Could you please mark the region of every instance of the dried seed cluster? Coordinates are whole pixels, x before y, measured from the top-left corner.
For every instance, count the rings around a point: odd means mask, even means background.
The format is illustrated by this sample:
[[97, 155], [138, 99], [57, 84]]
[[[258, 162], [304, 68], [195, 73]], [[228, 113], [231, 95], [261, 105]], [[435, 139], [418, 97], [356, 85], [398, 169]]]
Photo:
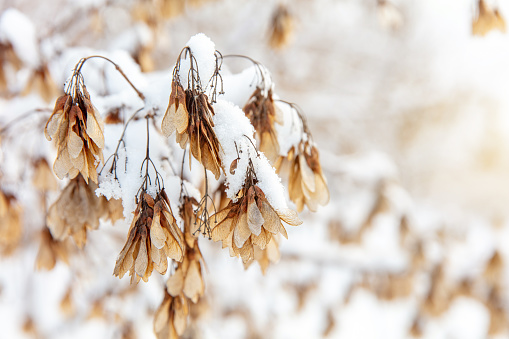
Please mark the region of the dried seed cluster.
[[156, 312], [154, 320], [154, 331], [158, 338], [177, 338], [184, 333], [187, 326], [188, 318], [192, 305], [197, 303], [204, 293], [205, 286], [202, 275], [203, 258], [198, 246], [197, 238], [193, 235], [195, 227], [195, 215], [193, 206], [197, 206], [198, 202], [193, 198], [185, 196], [180, 210], [180, 214], [184, 223], [184, 234], [186, 246], [184, 257], [182, 262], [178, 263], [174, 273], [167, 281], [164, 300]]
[[71, 178], [75, 178], [80, 172], [87, 183], [89, 178], [96, 183], [98, 178], [96, 168], [99, 162], [103, 162], [103, 151], [104, 145], [103, 124], [99, 114], [90, 101], [90, 95], [81, 81], [81, 76], [77, 73], [74, 78], [74, 83], [71, 87], [72, 93], [63, 95], [57, 99], [53, 112], [48, 121], [45, 128], [45, 135], [48, 140], [56, 139], [58, 151], [58, 155], [53, 167], [56, 175], [62, 180], [67, 174]]
[[302, 211], [305, 204], [309, 210], [315, 212], [318, 205], [326, 205], [329, 201], [329, 192], [325, 178], [323, 174], [319, 160], [319, 153], [315, 146], [307, 141], [305, 142], [300, 142], [296, 151], [295, 146], [291, 148], [287, 156], [279, 158], [276, 164], [278, 171], [283, 167], [287, 166], [289, 171], [289, 182], [288, 186], [290, 199], [296, 203], [298, 212]]
[[241, 191], [237, 194], [238, 198], [236, 202], [230, 201], [228, 205], [214, 216], [218, 221], [212, 230], [212, 239], [215, 241], [222, 241], [223, 248], [229, 247], [231, 256], [240, 256], [246, 265], [255, 258], [254, 253], [256, 247], [263, 251], [271, 240], [273, 236], [281, 234], [287, 238], [287, 233], [282, 221], [290, 225], [296, 226], [302, 223], [295, 212], [289, 209], [283, 211], [274, 209], [267, 200], [262, 190], [256, 185], [257, 181], [255, 173], [252, 164], [249, 165], [245, 184]]
[[87, 183], [81, 174], [70, 181], [61, 193], [58, 199], [49, 208], [46, 220], [47, 225], [54, 239], [62, 241], [71, 235], [79, 248], [85, 246], [88, 229], [97, 229], [99, 226], [99, 220], [105, 213], [106, 204], [104, 198], [97, 197], [95, 193], [97, 185], [91, 182]]
[[189, 141], [190, 152], [204, 167], [212, 172], [217, 180], [221, 173], [221, 162], [219, 157], [220, 145], [213, 129], [214, 125], [212, 119], [214, 112], [206, 94], [195, 89], [184, 90], [179, 81], [174, 79], [172, 82], [172, 91], [170, 97], [169, 105], [162, 121], [161, 129], [164, 135], [168, 137], [175, 131], [177, 132], [177, 141], [183, 149]]
[[158, 339], [178, 339], [184, 332], [187, 326], [187, 319], [190, 311], [189, 307], [189, 303], [185, 296], [181, 294], [176, 297], [171, 296], [166, 290], [165, 292], [163, 301], [156, 311], [154, 318], [154, 331]]
[[163, 188], [157, 195], [154, 200], [147, 192], [141, 192], [138, 205], [134, 213], [134, 217], [130, 227], [127, 241], [118, 257], [114, 271], [114, 275], [122, 278], [127, 271], [130, 271], [131, 282], [142, 279], [146, 282], [150, 276], [154, 268], [161, 274], [165, 274], [168, 267], [168, 258], [178, 261], [182, 261], [185, 247], [183, 234], [177, 224], [170, 207], [168, 198]]
[[256, 131], [256, 135], [258, 140], [259, 150], [262, 151], [271, 162], [275, 161], [279, 153], [280, 149], [276, 131], [274, 125], [276, 123], [282, 125], [283, 121], [281, 116], [275, 106], [272, 95], [272, 89], [265, 89], [258, 87], [251, 96], [243, 109], [246, 115], [250, 120]]

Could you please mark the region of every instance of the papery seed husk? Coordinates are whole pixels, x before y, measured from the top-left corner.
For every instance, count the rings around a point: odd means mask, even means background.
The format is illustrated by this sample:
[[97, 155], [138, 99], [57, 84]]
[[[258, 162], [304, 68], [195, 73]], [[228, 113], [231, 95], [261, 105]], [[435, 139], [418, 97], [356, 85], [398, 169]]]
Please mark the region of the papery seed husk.
[[243, 247], [244, 244], [251, 234], [251, 230], [249, 228], [247, 221], [247, 214], [245, 213], [241, 213], [234, 230], [234, 241], [235, 245], [239, 248]]
[[135, 262], [135, 271], [139, 276], [143, 277], [147, 271], [148, 264], [149, 260], [147, 253], [148, 253], [147, 248], [147, 233], [146, 231], [142, 226], [141, 231], [141, 235], [140, 246]]
[[215, 226], [212, 230], [211, 232], [211, 236], [213, 241], [220, 241], [225, 239], [233, 230], [233, 226], [235, 225], [234, 221], [236, 221], [232, 218], [226, 218]]
[[103, 129], [100, 124], [95, 115], [96, 114], [89, 114], [88, 116], [86, 129], [86, 133], [89, 137], [100, 149], [104, 149], [104, 140]]
[[133, 260], [132, 253], [134, 249], [133, 243], [137, 234], [136, 229], [136, 224], [139, 218], [139, 213], [134, 215], [135, 216], [132, 222], [131, 227], [129, 231], [128, 238], [126, 242], [117, 259], [116, 264], [114, 270], [114, 275], [119, 276], [121, 279], [125, 273], [132, 265], [129, 259]]
[[178, 335], [182, 335], [184, 332], [187, 326], [187, 316], [189, 311], [188, 308], [188, 304], [186, 300], [185, 300], [183, 296], [179, 296], [175, 300], [174, 326]]
[[250, 239], [248, 239], [244, 244], [244, 245], [242, 248], [238, 249], [238, 253], [240, 256], [243, 262], [244, 263], [245, 263], [254, 258], [254, 248], [252, 244]]
[[183, 256], [182, 249], [177, 243], [173, 241], [174, 242], [169, 243], [168, 248], [168, 256], [178, 262], [182, 261]]
[[167, 290], [169, 294], [175, 297], [179, 295], [182, 291], [184, 286], [184, 275], [183, 270], [178, 268], [173, 275], [168, 278], [166, 286], [167, 286]]
[[59, 210], [57, 206], [59, 202], [63, 195], [64, 197], [64, 192], [70, 188], [69, 185], [62, 193], [60, 198], [54, 204], [50, 206], [46, 219], [47, 224], [52, 234], [53, 238], [60, 240], [64, 239], [68, 234], [70, 229], [66, 227], [66, 223], [59, 213]]
[[72, 236], [74, 241], [78, 247], [78, 248], [83, 249], [86, 243], [87, 237], [86, 229], [84, 228], [82, 228], [77, 230], [71, 233], [71, 237]]
[[150, 238], [153, 245], [158, 249], [160, 249], [165, 245], [166, 241], [166, 236], [160, 223], [161, 206], [161, 202], [159, 202], [155, 204], [154, 211], [154, 216], [150, 230]]
[[65, 109], [66, 104], [68, 100], [72, 100], [69, 95], [63, 95], [56, 100], [55, 106], [53, 112], [45, 126], [45, 135], [49, 142], [51, 141], [51, 137], [55, 134], [57, 130], [63, 114], [62, 114]]
[[80, 153], [82, 153], [83, 145], [83, 141], [74, 131], [70, 130], [68, 135], [67, 142], [67, 149], [71, 158], [77, 158]]
[[176, 114], [176, 109], [175, 104], [170, 104], [166, 111], [161, 124], [161, 132], [162, 130], [164, 136], [167, 137], [171, 136], [173, 133], [177, 128], [177, 124], [175, 116]]
[[309, 191], [305, 185], [302, 185], [302, 187], [303, 199], [308, 208], [311, 212], [316, 212], [318, 208], [318, 203], [315, 198], [315, 193]]
[[56, 159], [53, 166], [53, 169], [58, 178], [62, 180], [69, 171], [73, 167], [73, 163], [71, 162], [69, 154], [67, 150], [67, 146], [65, 148], [61, 150]]
[[257, 246], [261, 249], [264, 250], [267, 244], [270, 240], [272, 236], [270, 233], [263, 228], [262, 228], [260, 233], [261, 234], [257, 236], [253, 234], [251, 237], [251, 240], [253, 244]]
[[262, 202], [262, 206], [261, 210], [260, 210], [264, 220], [264, 222], [263, 226], [265, 229], [273, 234], [275, 234], [279, 233], [280, 224], [280, 220], [278, 215], [277, 214], [267, 202]]
[[287, 239], [288, 239], [288, 235], [286, 230], [285, 228], [281, 223], [280, 225], [280, 233]]
[[165, 254], [163, 250], [158, 249], [152, 244], [150, 247], [150, 257], [156, 270], [161, 274], [165, 274], [167, 270], [168, 264], [167, 256]]
[[233, 231], [229, 233], [226, 238], [223, 239], [222, 243], [222, 247], [223, 249], [227, 247], [231, 248], [230, 249], [230, 255], [232, 256], [236, 256], [236, 255], [233, 250], [234, 245], [233, 240]]
[[309, 191], [314, 192], [315, 192], [316, 189], [315, 184], [315, 175], [311, 168], [309, 167], [305, 157], [302, 153], [301, 155], [298, 156], [299, 160], [300, 172], [303, 184], [306, 186]]
[[56, 112], [51, 115], [47, 123], [46, 124], [44, 132], [45, 132], [45, 136], [48, 141], [51, 141], [53, 136], [57, 133], [58, 130], [61, 123], [62, 118], [62, 113]]
[[154, 332], [158, 333], [159, 332], [167, 325], [169, 321], [170, 312], [170, 304], [172, 300], [173, 299], [169, 296], [165, 294], [164, 300], [163, 301], [156, 311], [156, 312], [154, 316]]
[[52, 270], [56, 263], [56, 259], [51, 248], [50, 243], [44, 237], [41, 241], [39, 249], [36, 258], [35, 269], [38, 270], [44, 269], [47, 270]]
[[[261, 229], [262, 231], [262, 226], [265, 222], [261, 213], [253, 197], [249, 197], [249, 192], [248, 195], [248, 199], [247, 219], [249, 228], [253, 234], [257, 236], [260, 235]], [[253, 196], [254, 196], [254, 191], [252, 195]]]
[[281, 220], [288, 224], [293, 226], [297, 226], [302, 224], [302, 221], [298, 218], [298, 214], [294, 211], [290, 209], [286, 208], [288, 209], [276, 210], [277, 214]]
[[203, 294], [204, 290], [204, 286], [201, 274], [201, 268], [200, 263], [196, 260], [192, 260], [187, 271], [186, 277], [185, 279], [183, 291], [185, 295], [193, 301], [193, 304], [197, 302], [199, 297]]
[[316, 193], [315, 198], [318, 203], [323, 206], [329, 203], [330, 196], [327, 184], [323, 175], [317, 175], [316, 178]]
[[[167, 241], [170, 246], [171, 251], [169, 253], [171, 258], [177, 261], [181, 261], [183, 253], [185, 246], [183, 237], [182, 233], [176, 224], [174, 223], [169, 223], [166, 227], [171, 235], [171, 237], [167, 237]], [[166, 211], [163, 211], [163, 214], [166, 216], [170, 213]]]

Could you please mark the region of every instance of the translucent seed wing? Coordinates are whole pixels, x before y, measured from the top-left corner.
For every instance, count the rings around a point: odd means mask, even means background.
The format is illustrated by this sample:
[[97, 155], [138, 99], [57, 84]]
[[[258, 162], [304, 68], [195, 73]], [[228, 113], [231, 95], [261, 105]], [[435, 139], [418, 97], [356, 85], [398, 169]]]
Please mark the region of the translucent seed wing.
[[309, 191], [314, 192], [315, 192], [316, 187], [315, 186], [315, 177], [314, 173], [310, 167], [308, 165], [305, 158], [305, 155], [302, 154], [298, 156], [299, 160], [300, 173], [302, 177], [302, 180], [303, 184], [307, 187]]
[[247, 221], [247, 214], [243, 212], [239, 218], [234, 230], [234, 237], [233, 239], [235, 244], [238, 248], [242, 248], [244, 245], [246, 241], [250, 236], [251, 235], [251, 231], [249, 228]]
[[253, 200], [249, 201], [248, 205], [247, 214], [248, 225], [251, 232], [257, 236], [261, 234], [260, 233], [262, 229], [262, 225], [263, 225], [265, 221], [255, 201]]
[[281, 219], [282, 220], [286, 223], [293, 226], [297, 226], [303, 223], [302, 222], [298, 217], [298, 213], [290, 209], [285, 209], [283, 210], [278, 210], [277, 213]]
[[168, 278], [167, 283], [167, 290], [169, 294], [175, 297], [179, 295], [182, 291], [184, 284], [184, 279], [183, 270], [181, 269], [177, 269], [173, 275]]
[[203, 294], [204, 290], [204, 286], [201, 274], [201, 269], [198, 261], [194, 260], [190, 263], [187, 273], [184, 284], [183, 293], [195, 303], [197, 302], [199, 297]]

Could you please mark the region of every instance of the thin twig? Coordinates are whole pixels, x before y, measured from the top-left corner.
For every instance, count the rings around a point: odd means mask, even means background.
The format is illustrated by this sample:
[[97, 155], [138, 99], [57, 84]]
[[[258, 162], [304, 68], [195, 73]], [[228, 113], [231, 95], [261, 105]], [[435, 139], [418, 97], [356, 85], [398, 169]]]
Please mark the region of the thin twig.
[[76, 68], [76, 72], [80, 73], [83, 66], [86, 61], [93, 58], [100, 58], [105, 60], [109, 62], [113, 65], [114, 65], [116, 69], [136, 92], [139, 97], [144, 101], [145, 101], [145, 97], [142, 92], [139, 91], [130, 80], [118, 64], [117, 64], [110, 59], [106, 57], [98, 55], [95, 55], [84, 58], [82, 58], [78, 63]]

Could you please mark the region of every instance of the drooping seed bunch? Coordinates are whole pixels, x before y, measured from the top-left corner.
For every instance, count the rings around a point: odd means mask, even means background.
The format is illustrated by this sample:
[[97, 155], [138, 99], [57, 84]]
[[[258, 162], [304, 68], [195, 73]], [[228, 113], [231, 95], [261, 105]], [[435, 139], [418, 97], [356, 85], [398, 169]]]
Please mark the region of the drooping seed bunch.
[[274, 124], [277, 123], [283, 125], [283, 120], [279, 110], [276, 109], [273, 98], [273, 85], [270, 79], [270, 75], [266, 69], [258, 63], [256, 63], [260, 74], [261, 80], [256, 88], [243, 108], [243, 110], [255, 129], [259, 147], [259, 150], [263, 152], [272, 163], [277, 159], [280, 150], [277, 133]]
[[189, 306], [189, 302], [182, 293], [175, 297], [171, 295], [166, 291], [164, 293], [164, 298], [161, 304], [156, 311], [154, 317], [154, 326], [153, 324], [154, 332], [158, 339], [178, 339], [184, 332], [187, 326], [188, 316], [190, 312]]
[[197, 235], [193, 235], [195, 226], [195, 214], [193, 206], [197, 206], [198, 202], [193, 198], [185, 196], [180, 211], [183, 222], [186, 245], [185, 252], [182, 263], [178, 263], [174, 274], [168, 280], [167, 285], [168, 293], [175, 297], [182, 293], [195, 304], [203, 294], [204, 290], [204, 284], [202, 274], [203, 257], [198, 246]]
[[305, 204], [311, 212], [316, 212], [318, 205], [326, 205], [329, 201], [330, 196], [326, 180], [321, 167], [319, 159], [319, 153], [317, 148], [313, 142], [307, 123], [302, 114], [295, 105], [282, 102], [282, 104], [287, 106], [290, 110], [291, 116], [297, 119], [294, 123], [299, 124], [301, 128], [301, 135], [297, 144], [290, 147], [287, 154], [278, 158], [275, 163], [276, 170], [279, 174], [288, 176], [288, 188], [290, 200], [296, 204], [298, 212], [302, 211]]
[[92, 182], [87, 183], [81, 174], [70, 181], [68, 185], [64, 188], [59, 197], [49, 208], [46, 220], [47, 225], [51, 232], [53, 238], [61, 241], [65, 240], [68, 236], [72, 236], [77, 246], [81, 248], [85, 245], [87, 236], [87, 230], [92, 229], [97, 229], [99, 226], [99, 219], [104, 215], [103, 199], [95, 194], [95, 190], [98, 186]]
[[246, 179], [243, 188], [237, 194], [238, 199], [234, 202], [230, 201], [228, 205], [214, 216], [218, 221], [212, 231], [212, 239], [215, 241], [222, 241], [223, 248], [228, 247], [232, 256], [240, 256], [246, 265], [255, 258], [254, 253], [256, 247], [263, 251], [274, 236], [281, 234], [287, 238], [287, 232], [281, 221], [283, 221], [292, 226], [296, 226], [302, 223], [295, 212], [289, 209], [283, 210], [275, 210], [267, 200], [264, 193], [257, 185], [257, 180], [255, 171], [251, 160], [247, 170]]
[[187, 325], [191, 307], [198, 302], [203, 295], [205, 286], [202, 275], [202, 269], [204, 265], [204, 260], [198, 246], [197, 237], [192, 233], [195, 228], [195, 214], [193, 206], [197, 206], [198, 202], [193, 198], [184, 195], [182, 205], [180, 209], [180, 215], [183, 221], [186, 246], [185, 253], [182, 262], [177, 263], [175, 271], [169, 278], [166, 285], [165, 296], [154, 317], [154, 331], [158, 338], [177, 338], [184, 333]]
[[58, 155], [53, 167], [56, 175], [62, 180], [67, 174], [72, 180], [80, 173], [86, 182], [90, 179], [96, 183], [98, 182], [97, 172], [96, 168], [99, 163], [104, 161], [103, 157], [104, 139], [102, 118], [90, 101], [90, 96], [83, 82], [83, 77], [80, 72], [81, 61], [74, 72], [65, 94], [57, 99], [53, 112], [48, 121], [45, 128], [45, 135], [48, 140], [55, 139], [58, 151]]
[[[161, 128], [164, 135], [168, 138], [175, 130], [177, 133], [176, 139], [180, 146], [184, 149], [189, 142], [190, 148], [190, 152], [204, 167], [212, 172], [217, 180], [219, 178], [222, 169], [219, 154], [221, 147], [213, 128], [214, 124], [212, 119], [214, 115], [214, 110], [202, 85], [199, 77], [195, 58], [190, 48], [187, 47], [182, 50], [175, 67], [172, 82], [172, 91], [170, 95], [169, 105], [163, 118]], [[181, 62], [184, 57], [188, 57], [190, 64], [190, 76], [188, 80], [187, 89], [184, 89], [179, 75]]]
[[318, 205], [326, 205], [329, 200], [329, 193], [326, 180], [323, 174], [319, 160], [319, 154], [317, 148], [309, 141], [301, 141], [297, 147], [292, 147], [286, 157], [281, 157], [276, 165], [276, 169], [286, 165], [282, 164], [286, 162], [289, 169], [289, 178], [288, 189], [290, 198], [297, 206], [299, 212], [303, 210], [305, 204], [311, 212], [316, 212]]
[[128, 270], [131, 277], [131, 282], [137, 282], [141, 279], [146, 282], [150, 276], [154, 268], [161, 274], [165, 274], [168, 267], [168, 258], [178, 261], [182, 261], [185, 248], [184, 238], [182, 233], [176, 222], [170, 207], [169, 200], [163, 188], [154, 199], [145, 191], [142, 191], [138, 199], [138, 204], [134, 213], [134, 217], [129, 230], [127, 241], [118, 257], [113, 274], [121, 279]]

